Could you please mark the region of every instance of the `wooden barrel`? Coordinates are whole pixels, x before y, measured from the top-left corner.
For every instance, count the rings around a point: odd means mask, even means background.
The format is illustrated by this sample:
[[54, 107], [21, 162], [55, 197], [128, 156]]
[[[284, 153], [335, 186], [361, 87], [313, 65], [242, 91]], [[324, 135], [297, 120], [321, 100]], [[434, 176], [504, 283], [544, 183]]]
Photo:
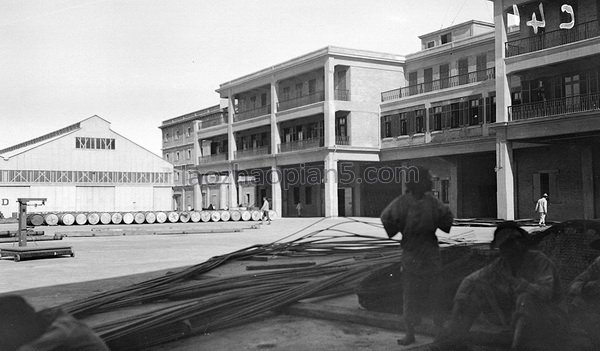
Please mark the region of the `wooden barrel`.
[[133, 223], [134, 219], [134, 215], [133, 214], [129, 212], [126, 212], [121, 215], [123, 215], [122, 219], [124, 224], [129, 224]]
[[248, 220], [252, 219], [252, 215], [250, 211], [244, 211], [242, 212], [241, 213], [241, 219], [244, 221], [250, 221]]
[[44, 215], [44, 222], [47, 224], [45, 225], [53, 226], [57, 225], [59, 220], [58, 216], [54, 213], [48, 213]]
[[160, 212], [156, 212], [156, 222], [159, 223], [165, 223], [167, 220], [167, 214], [165, 212], [159, 211]]
[[145, 222], [145, 218], [146, 218], [145, 214], [141, 212], [138, 212], [134, 214], [134, 222], [137, 224], [143, 224]]
[[220, 213], [219, 211], [213, 211], [210, 213], [211, 219], [211, 221], [216, 222], [220, 221], [221, 218]]
[[210, 221], [211, 217], [211, 212], [209, 211], [201, 211], [200, 213], [202, 222], [206, 222]]
[[33, 214], [29, 214], [26, 219], [28, 225], [36, 226], [40, 226], [44, 224], [44, 217], [40, 214], [35, 213]]
[[156, 222], [157, 217], [155, 213], [153, 212], [147, 212], [145, 215], [145, 219], [146, 223], [152, 224]]
[[61, 223], [63, 225], [69, 226], [75, 223], [75, 217], [73, 214], [69, 213], [62, 213], [59, 217], [59, 223]]
[[87, 215], [84, 213], [77, 213], [75, 217], [75, 223], [79, 225], [85, 225], [87, 222]]
[[185, 223], [189, 222], [190, 218], [190, 216], [189, 212], [182, 212], [180, 213], [179, 214], [179, 218], [180, 222]]
[[168, 213], [168, 221], [172, 223], [174, 223], [178, 221], [179, 219], [179, 214], [176, 212], [172, 211]]
[[191, 213], [190, 211], [190, 220], [195, 223], [199, 222], [201, 218], [200, 212], [196, 211], [192, 211]]
[[87, 214], [87, 220], [89, 224], [94, 225], [98, 224], [100, 220], [100, 217], [98, 213], [92, 212]]
[[251, 216], [252, 220], [254, 221], [258, 221], [262, 219], [262, 211], [252, 211]]
[[114, 224], [121, 224], [123, 220], [123, 216], [120, 212], [116, 212], [111, 215], [111, 222]]
[[105, 225], [110, 224], [112, 220], [111, 215], [110, 213], [104, 212], [100, 214], [100, 223]]
[[239, 221], [241, 218], [241, 212], [239, 211], [231, 211], [230, 216], [232, 221]]
[[231, 215], [229, 211], [228, 211], [225, 210], [220, 212], [221, 220], [224, 221], [229, 221], [231, 217]]

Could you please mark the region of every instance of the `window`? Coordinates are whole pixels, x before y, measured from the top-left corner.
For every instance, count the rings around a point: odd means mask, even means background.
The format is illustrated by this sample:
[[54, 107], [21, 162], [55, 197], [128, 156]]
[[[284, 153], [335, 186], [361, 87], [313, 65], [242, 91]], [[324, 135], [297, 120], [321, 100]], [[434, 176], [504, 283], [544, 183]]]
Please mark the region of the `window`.
[[268, 94], [264, 93], [262, 94], [261, 95], [261, 106], [266, 106], [267, 104], [267, 95]]
[[459, 84], [462, 85], [469, 83], [468, 66], [468, 58], [458, 59], [458, 66]]
[[441, 35], [441, 43], [442, 45], [448, 43], [452, 41], [452, 37], [451, 33], [448, 33]]
[[294, 187], [293, 192], [294, 204], [297, 204], [300, 200], [300, 188], [298, 187]]
[[458, 103], [452, 103], [451, 105], [450, 126], [452, 128], [458, 128], [460, 124], [460, 104]]
[[342, 117], [337, 117], [336, 122], [336, 136], [339, 136], [343, 137], [347, 136], [347, 121], [346, 116], [340, 116]]
[[549, 194], [549, 201], [552, 200], [552, 202], [560, 202], [559, 194], [558, 191], [559, 187], [558, 182], [558, 170], [543, 170], [545, 171], [540, 171], [533, 174], [533, 184], [532, 201], [537, 201], [541, 195], [545, 193]]
[[80, 137], [75, 137], [75, 148], [80, 149], [89, 149], [114, 150], [116, 142], [114, 138], [102, 138]]
[[290, 87], [288, 86], [289, 87], [284, 87], [283, 90], [282, 94], [283, 100], [289, 100], [290, 98]]
[[181, 132], [180, 130], [177, 130], [175, 134], [175, 140], [178, 140], [180, 138]]
[[308, 81], [309, 94], [313, 94], [316, 93], [316, 80], [314, 79], [312, 79]]
[[297, 83], [295, 86], [295, 93], [296, 97], [300, 97], [302, 96], [303, 84], [304, 83]]
[[408, 128], [407, 117], [407, 113], [401, 113], [400, 116], [400, 135], [408, 135]]
[[442, 179], [441, 182], [441, 198], [440, 200], [444, 203], [449, 203], [449, 189], [450, 183], [448, 179]]
[[188, 160], [191, 159], [192, 154], [191, 149], [188, 149], [187, 152], [187, 158]]
[[382, 137], [385, 138], [392, 137], [392, 116], [384, 116], [383, 119], [383, 132]]
[[178, 150], [175, 155], [175, 161], [179, 161], [180, 157], [180, 154]]
[[250, 108], [255, 108], [256, 106], [256, 96], [252, 96], [250, 99]]
[[424, 70], [424, 88], [425, 92], [428, 92], [432, 90], [433, 73], [433, 69], [432, 68], [428, 68]]
[[435, 42], [433, 41], [429, 41], [428, 43], [427, 41], [426, 48], [433, 48], [435, 46]]
[[426, 110], [421, 109], [415, 111], [415, 133], [423, 133], [424, 131], [424, 111]]
[[474, 99], [469, 101], [469, 125], [476, 125], [480, 123], [481, 122], [480, 101], [479, 99]]
[[171, 154], [167, 153], [165, 155], [166, 160], [169, 161], [170, 161], [170, 155]]
[[439, 107], [433, 107], [433, 130], [442, 130], [442, 107], [437, 106]]
[[476, 57], [477, 82], [478, 81], [483, 81], [487, 79], [487, 71], [486, 73], [487, 67], [487, 55], [485, 54], [481, 54]]
[[439, 66], [440, 82], [440, 89], [444, 89], [449, 87], [449, 64], [443, 64]]
[[188, 127], [186, 131], [186, 136], [189, 137], [191, 136], [191, 127]]
[[165, 142], [168, 142], [170, 137], [169, 133], [165, 133], [165, 139], [164, 137]]

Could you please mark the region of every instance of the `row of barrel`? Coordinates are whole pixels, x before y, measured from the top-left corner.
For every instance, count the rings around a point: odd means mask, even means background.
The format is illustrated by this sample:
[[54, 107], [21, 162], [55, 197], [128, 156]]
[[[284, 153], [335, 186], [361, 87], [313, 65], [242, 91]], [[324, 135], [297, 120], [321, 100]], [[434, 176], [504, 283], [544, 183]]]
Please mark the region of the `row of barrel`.
[[[75, 213], [71, 212], [45, 213], [32, 213], [27, 215], [27, 224], [31, 226], [38, 226], [47, 225], [51, 226], [62, 225], [71, 226], [69, 225], [126, 224], [143, 224], [166, 223], [208, 222], [231, 221], [258, 221], [262, 220], [263, 215], [262, 211], [254, 210], [213, 210], [211, 211], [160, 211], [138, 212], [83, 212]], [[276, 214], [274, 211], [269, 211], [269, 216], [272, 220]]]

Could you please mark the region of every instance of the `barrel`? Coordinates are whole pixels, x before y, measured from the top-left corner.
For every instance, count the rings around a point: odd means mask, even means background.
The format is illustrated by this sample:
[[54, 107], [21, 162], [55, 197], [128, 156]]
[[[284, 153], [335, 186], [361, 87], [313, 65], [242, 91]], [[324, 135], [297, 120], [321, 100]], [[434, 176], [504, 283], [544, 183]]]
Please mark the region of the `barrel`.
[[105, 225], [110, 224], [112, 220], [111, 215], [111, 214], [106, 212], [102, 212], [100, 215], [100, 223]]
[[272, 220], [276, 218], [277, 214], [274, 210], [270, 210], [269, 213], [269, 218]]
[[85, 225], [87, 222], [87, 214], [83, 213], [77, 213], [75, 217], [75, 223], [79, 225]]
[[156, 214], [153, 212], [147, 212], [145, 215], [145, 219], [146, 223], [152, 224], [156, 222]]
[[250, 221], [248, 220], [252, 219], [252, 215], [250, 211], [244, 211], [242, 212], [241, 213], [241, 219], [244, 221]]
[[61, 213], [59, 217], [59, 223], [61, 223], [63, 225], [69, 226], [75, 223], [75, 217], [73, 214], [69, 213]]
[[262, 219], [262, 211], [258, 211], [254, 210], [256, 211], [252, 211], [251, 216], [252, 220], [254, 221], [258, 221]]
[[116, 212], [111, 215], [111, 222], [114, 224], [121, 224], [123, 220], [123, 216], [120, 212]]
[[167, 220], [167, 214], [165, 212], [159, 211], [160, 212], [156, 212], [156, 222], [159, 223], [165, 223]]
[[146, 218], [145, 214], [141, 212], [138, 212], [134, 214], [134, 222], [137, 224], [142, 224], [144, 223]]
[[98, 213], [92, 212], [87, 214], [87, 220], [89, 224], [94, 225], [98, 224], [100, 220], [100, 216]]
[[201, 218], [200, 212], [196, 211], [192, 211], [191, 213], [190, 211], [190, 220], [195, 223], [199, 222]]
[[231, 211], [230, 216], [232, 221], [239, 221], [241, 218], [241, 212], [239, 211]]
[[34, 213], [36, 214], [31, 214], [27, 215], [27, 224], [29, 225], [36, 226], [40, 226], [44, 224], [44, 217], [40, 214]]
[[202, 222], [206, 222], [210, 221], [211, 217], [211, 212], [209, 211], [204, 211], [200, 212]]
[[190, 220], [190, 216], [189, 212], [183, 212], [179, 213], [179, 219], [182, 223], [186, 223]]
[[179, 214], [176, 212], [172, 211], [168, 213], [168, 221], [172, 223], [174, 223], [178, 221], [179, 219]]
[[54, 213], [48, 213], [44, 215], [44, 221], [47, 225], [52, 226], [53, 226], [57, 225], [59, 220], [58, 216]]
[[220, 212], [218, 211], [213, 211], [210, 213], [211, 219], [211, 221], [216, 222], [217, 222], [221, 219]]
[[229, 211], [228, 211], [225, 210], [220, 212], [220, 216], [222, 221], [229, 221], [231, 217], [231, 215]]
[[130, 212], [126, 212], [122, 214], [123, 223], [125, 224], [129, 224], [133, 223], [134, 219], [134, 215]]

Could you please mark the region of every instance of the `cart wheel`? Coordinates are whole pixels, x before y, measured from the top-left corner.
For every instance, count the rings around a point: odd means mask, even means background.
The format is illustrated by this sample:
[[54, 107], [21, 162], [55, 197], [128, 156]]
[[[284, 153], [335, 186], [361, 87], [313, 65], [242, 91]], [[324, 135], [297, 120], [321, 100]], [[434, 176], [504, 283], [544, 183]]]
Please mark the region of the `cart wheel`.
[[15, 262], [19, 262], [20, 260], [20, 254], [19, 256], [18, 254], [14, 256], [14, 260]]
[[72, 257], [75, 257], [75, 253], [73, 252], [72, 251], [70, 256]]

